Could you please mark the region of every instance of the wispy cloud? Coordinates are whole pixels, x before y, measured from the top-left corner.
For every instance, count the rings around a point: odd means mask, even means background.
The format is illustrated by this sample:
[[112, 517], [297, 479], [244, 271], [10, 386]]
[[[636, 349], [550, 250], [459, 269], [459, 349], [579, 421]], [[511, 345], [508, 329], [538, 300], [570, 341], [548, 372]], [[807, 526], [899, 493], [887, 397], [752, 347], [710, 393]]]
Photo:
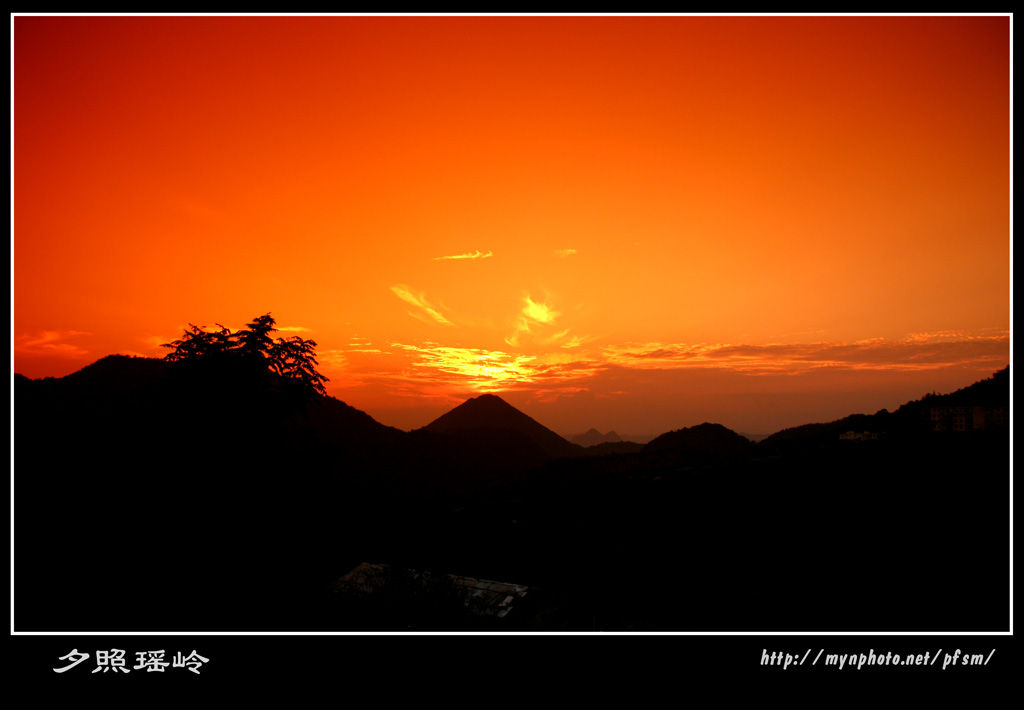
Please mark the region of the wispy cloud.
[[493, 256], [493, 251], [487, 251], [486, 253], [476, 250], [477, 251], [464, 253], [463, 254], [434, 257], [433, 260], [468, 260], [489, 258]]
[[317, 360], [321, 370], [329, 371], [343, 369], [347, 367], [349, 363], [346, 351], [338, 349], [326, 349], [317, 352]]
[[988, 328], [973, 331], [957, 330], [947, 330], [909, 333], [904, 340], [911, 342], [929, 342], [933, 343], [942, 342], [999, 340], [1008, 338], [1009, 334], [1005, 329], [995, 328]]
[[553, 323], [557, 317], [561, 314], [553, 309], [554, 308], [545, 302], [534, 302], [528, 294], [525, 298], [525, 305], [522, 311], [527, 318], [538, 323]]
[[595, 359], [589, 359], [580, 355], [565, 353], [552, 353], [538, 357], [535, 368], [537, 382], [561, 383], [590, 378], [605, 369], [605, 364]]
[[533, 389], [531, 401], [536, 402], [551, 403], [565, 397], [573, 397], [580, 394], [591, 392], [587, 387], [576, 387], [567, 386], [548, 389]]
[[535, 340], [536, 343], [544, 346], [557, 346], [561, 348], [569, 349], [579, 347], [592, 338], [589, 336], [570, 335], [571, 329], [568, 328], [547, 336], [538, 336]]
[[513, 332], [504, 341], [515, 348], [521, 344], [521, 339], [523, 335], [532, 333], [535, 326], [546, 326], [553, 325], [555, 321], [561, 314], [545, 301], [536, 302], [528, 294], [524, 298], [524, 305], [519, 316], [516, 321]]
[[181, 336], [174, 337], [170, 337], [155, 335], [151, 335], [141, 338], [138, 340], [151, 348], [154, 348], [160, 350], [164, 344], [168, 344], [175, 340]]
[[900, 340], [877, 338], [848, 342], [784, 343], [760, 345], [740, 344], [673, 344], [653, 343], [610, 346], [603, 349], [607, 363], [635, 369], [669, 369], [699, 367], [725, 368], [752, 373], [795, 373], [823, 367], [855, 369], [894, 370], [919, 370], [968, 365], [998, 369], [1009, 360], [1009, 335], [1005, 331], [974, 333], [943, 331], [934, 333], [914, 333]]
[[15, 338], [14, 349], [22, 354], [53, 355], [72, 358], [77, 358], [87, 355], [89, 351], [76, 344], [66, 341], [89, 333], [71, 330], [64, 331], [44, 331], [34, 335], [25, 334]]
[[401, 299], [407, 303], [416, 307], [420, 311], [409, 311], [410, 315], [426, 322], [434, 322], [446, 325], [452, 325], [452, 323], [441, 314], [436, 307], [427, 300], [424, 293], [416, 293], [412, 291], [410, 287], [404, 284], [399, 284], [391, 287], [391, 290]]
[[559, 258], [565, 258], [573, 255], [579, 252], [575, 249], [561, 249], [554, 252]]
[[513, 347], [518, 347], [521, 343], [521, 336], [530, 332], [530, 327], [528, 322], [524, 318], [520, 318], [517, 323], [513, 332], [504, 339], [505, 343]]
[[574, 334], [570, 335], [571, 328], [565, 328], [554, 332], [556, 320], [563, 314], [546, 301], [535, 301], [526, 294], [523, 307], [515, 323], [513, 332], [505, 338], [505, 342], [512, 347], [519, 347], [528, 344], [545, 347], [555, 346], [566, 349], [576, 348], [593, 339], [593, 336]]
[[565, 342], [561, 343], [559, 347], [569, 349], [579, 347], [585, 343], [589, 339], [585, 336], [582, 337], [575, 335]]
[[351, 336], [349, 346], [342, 352], [353, 353], [370, 353], [391, 354], [373, 346], [371, 339], [360, 336]]

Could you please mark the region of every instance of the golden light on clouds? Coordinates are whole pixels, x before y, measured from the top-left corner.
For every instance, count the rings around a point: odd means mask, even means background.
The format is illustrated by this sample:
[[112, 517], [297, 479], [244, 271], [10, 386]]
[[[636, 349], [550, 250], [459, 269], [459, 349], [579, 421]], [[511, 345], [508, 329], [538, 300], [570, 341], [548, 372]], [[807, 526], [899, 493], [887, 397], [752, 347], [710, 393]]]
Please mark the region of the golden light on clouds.
[[524, 345], [524, 336], [530, 334], [530, 340], [535, 344], [548, 345], [556, 343], [564, 339], [569, 334], [569, 328], [555, 333], [551, 333], [551, 327], [562, 313], [555, 310], [553, 306], [545, 301], [535, 302], [528, 293], [523, 299], [524, 304], [520, 314], [516, 319], [513, 333], [505, 338], [505, 342], [510, 346], [517, 347]]
[[392, 292], [405, 302], [414, 306], [419, 310], [409, 311], [409, 315], [421, 320], [427, 321], [427, 319], [440, 324], [449, 325], [453, 324], [441, 314], [434, 305], [427, 300], [424, 293], [417, 293], [411, 290], [409, 286], [403, 284], [399, 284], [391, 287]]
[[493, 252], [489, 251], [485, 253], [478, 250], [456, 255], [436, 257], [432, 260], [438, 261], [443, 260], [472, 260], [489, 258], [493, 256]]
[[440, 375], [447, 375], [459, 385], [482, 391], [490, 391], [504, 389], [514, 382], [531, 382], [537, 372], [531, 364], [536, 358], [532, 356], [515, 355], [499, 351], [445, 346], [434, 344], [418, 346], [395, 343], [391, 346], [416, 354], [418, 358], [412, 366], [433, 371], [429, 378], [434, 379]]
[[566, 393], [578, 392], [582, 381], [610, 370], [661, 371], [714, 369], [750, 375], [801, 375], [823, 368], [834, 370], [916, 371], [946, 368], [969, 360], [975, 367], [997, 369], [1007, 356], [1008, 335], [995, 333], [966, 335], [958, 339], [922, 334], [896, 341], [879, 338], [848, 343], [824, 342], [759, 345], [729, 344], [673, 344], [653, 343], [597, 346], [577, 354], [569, 354], [557, 349], [539, 350], [531, 354], [444, 345], [429, 341], [421, 345], [394, 343], [390, 346], [413, 356], [410, 366], [419, 371], [415, 378], [434, 384], [445, 382], [458, 388], [470, 388], [482, 391], [501, 391], [527, 386], [544, 387], [549, 396], [564, 386]]
[[552, 306], [544, 302], [534, 302], [528, 294], [525, 298], [525, 305], [523, 309], [523, 314], [532, 321], [545, 324], [552, 323], [561, 314], [553, 309]]
[[530, 355], [493, 350], [447, 346], [428, 341], [421, 345], [394, 343], [390, 346], [404, 352], [411, 357], [409, 364], [398, 376], [404, 387], [418, 383], [426, 393], [438, 394], [440, 384], [442, 390], [451, 393], [471, 390], [483, 392], [505, 392], [513, 390], [527, 390], [544, 389], [550, 398], [563, 389], [566, 394], [577, 392], [584, 388], [579, 384], [601, 372], [601, 363], [557, 352]]

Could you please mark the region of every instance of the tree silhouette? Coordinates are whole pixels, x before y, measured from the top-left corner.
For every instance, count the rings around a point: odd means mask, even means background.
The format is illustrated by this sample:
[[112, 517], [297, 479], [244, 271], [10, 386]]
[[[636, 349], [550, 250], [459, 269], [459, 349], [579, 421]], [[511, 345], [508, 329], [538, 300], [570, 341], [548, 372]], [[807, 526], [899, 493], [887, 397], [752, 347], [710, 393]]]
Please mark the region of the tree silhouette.
[[246, 324], [248, 328], [233, 332], [217, 323], [217, 329], [208, 331], [191, 323], [180, 339], [162, 345], [174, 350], [163, 359], [173, 362], [214, 362], [229, 362], [241, 368], [264, 374], [272, 374], [322, 395], [327, 394], [323, 384], [330, 380], [316, 370], [315, 341], [297, 337], [271, 339], [271, 334], [276, 332], [274, 319], [268, 312]]
[[312, 340], [305, 340], [298, 336], [294, 336], [287, 339], [277, 339], [270, 351], [270, 366], [272, 370], [283, 377], [300, 382], [305, 386], [321, 394], [326, 393], [322, 383], [329, 380], [316, 370], [317, 361], [314, 354], [316, 342]]
[[240, 357], [256, 361], [269, 359], [274, 345], [270, 333], [277, 332], [274, 327], [275, 321], [269, 313], [254, 319], [247, 326], [248, 330], [240, 330], [235, 334], [237, 345], [237, 352]]
[[222, 356], [235, 347], [234, 336], [226, 327], [217, 324], [219, 330], [207, 331], [191, 323], [181, 339], [162, 345], [162, 347], [175, 348], [173, 352], [167, 355], [164, 359], [171, 362], [187, 360], [191, 361], [211, 359]]

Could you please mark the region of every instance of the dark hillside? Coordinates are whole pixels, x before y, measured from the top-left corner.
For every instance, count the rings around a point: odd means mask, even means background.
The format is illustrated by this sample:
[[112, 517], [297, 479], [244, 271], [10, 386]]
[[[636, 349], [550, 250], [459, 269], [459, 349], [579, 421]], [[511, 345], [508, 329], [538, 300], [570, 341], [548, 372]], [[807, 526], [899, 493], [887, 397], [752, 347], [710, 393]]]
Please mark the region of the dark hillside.
[[[331, 593], [334, 581], [362, 563], [527, 586], [543, 593], [554, 610], [541, 630], [876, 631], [987, 631], [1007, 629], [1009, 598], [1009, 429], [996, 426], [968, 431], [934, 430], [925, 399], [896, 410], [801, 427], [758, 445], [715, 423], [665, 433], [641, 449], [608, 443], [583, 451], [494, 396], [477, 397], [414, 433], [399, 432], [330, 397], [303, 395], [275, 380], [219, 364], [177, 363], [114, 356], [65, 378], [36, 380], [15, 376], [15, 628], [19, 630], [331, 630], [359, 612]], [[997, 375], [980, 396], [971, 401], [1002, 401], [1008, 379]], [[375, 617], [390, 629], [386, 603], [373, 603]], [[841, 439], [849, 431], [879, 433], [877, 438]], [[442, 615], [458, 630], [459, 616]]]
[[703, 460], [730, 458], [745, 455], [752, 449], [753, 443], [748, 439], [719, 424], [703, 423], [703, 424], [666, 433], [650, 441], [643, 449], [648, 452], [661, 452]]
[[404, 435], [331, 398], [300, 399], [273, 386], [256, 386], [233, 373], [138, 358], [112, 357], [65, 378], [35, 381], [17, 377], [15, 446], [16, 584], [19, 626], [26, 628], [131, 630], [163, 628], [274, 628], [286, 617], [294, 624], [296, 604], [285, 614], [280, 602], [305, 594], [337, 526], [329, 522], [357, 492], [364, 501], [381, 497], [374, 471], [393, 469], [385, 452], [395, 452]]

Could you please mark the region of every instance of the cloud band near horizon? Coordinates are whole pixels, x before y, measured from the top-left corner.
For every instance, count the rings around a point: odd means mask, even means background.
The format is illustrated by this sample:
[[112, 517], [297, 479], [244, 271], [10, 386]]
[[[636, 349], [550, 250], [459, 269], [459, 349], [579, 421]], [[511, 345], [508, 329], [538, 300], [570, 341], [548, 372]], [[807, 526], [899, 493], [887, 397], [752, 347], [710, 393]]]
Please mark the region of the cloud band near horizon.
[[914, 371], [959, 367], [996, 371], [1009, 363], [1009, 334], [1004, 331], [977, 334], [945, 332], [916, 333], [899, 340], [879, 338], [848, 342], [782, 343], [760, 345], [740, 344], [631, 343], [591, 348], [570, 355], [563, 350], [531, 354], [444, 346], [436, 343], [427, 343], [422, 346], [394, 343], [391, 347], [401, 349], [411, 357], [417, 380], [435, 379], [486, 390], [579, 387], [581, 382], [613, 370], [725, 370], [748, 376], [793, 376], [824, 369], [871, 371]]

